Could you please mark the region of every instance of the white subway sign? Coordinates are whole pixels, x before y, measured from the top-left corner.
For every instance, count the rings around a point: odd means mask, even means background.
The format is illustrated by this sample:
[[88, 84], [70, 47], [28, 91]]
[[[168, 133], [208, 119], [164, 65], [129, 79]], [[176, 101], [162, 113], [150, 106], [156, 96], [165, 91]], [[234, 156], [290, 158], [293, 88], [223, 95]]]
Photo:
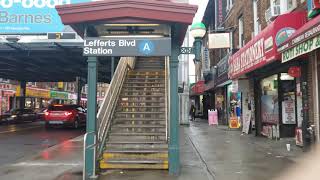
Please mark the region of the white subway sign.
[[147, 38], [149, 39], [143, 38], [88, 38], [84, 40], [83, 56], [171, 56], [171, 38]]

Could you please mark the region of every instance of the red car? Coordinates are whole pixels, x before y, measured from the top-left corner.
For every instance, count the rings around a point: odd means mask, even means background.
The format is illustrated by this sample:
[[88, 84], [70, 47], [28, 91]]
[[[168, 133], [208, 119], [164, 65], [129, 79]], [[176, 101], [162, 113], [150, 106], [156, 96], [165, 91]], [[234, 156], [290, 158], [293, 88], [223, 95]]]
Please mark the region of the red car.
[[45, 113], [45, 124], [46, 128], [50, 128], [53, 126], [70, 126], [74, 128], [78, 128], [82, 125], [86, 126], [86, 110], [82, 107], [78, 105], [69, 105], [55, 104], [57, 105], [52, 105], [48, 107], [48, 109]]

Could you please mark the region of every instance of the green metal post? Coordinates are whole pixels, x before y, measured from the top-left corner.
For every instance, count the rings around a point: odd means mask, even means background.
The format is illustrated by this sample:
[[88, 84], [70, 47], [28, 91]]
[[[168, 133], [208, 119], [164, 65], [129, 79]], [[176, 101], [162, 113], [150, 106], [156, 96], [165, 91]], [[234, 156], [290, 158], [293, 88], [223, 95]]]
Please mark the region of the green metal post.
[[[96, 112], [97, 98], [96, 94], [97, 86], [97, 57], [88, 57], [88, 61], [87, 59], [88, 65], [88, 95], [87, 116], [87, 125], [86, 127], [87, 137], [85, 145], [86, 145], [85, 149], [85, 178], [88, 179], [93, 178], [91, 177], [95, 175], [95, 166], [96, 162], [94, 156], [95, 158], [95, 148], [93, 148], [94, 145], [96, 140]], [[91, 147], [92, 148], [86, 148], [87, 147]]]
[[173, 175], [179, 175], [180, 171], [180, 167], [179, 146], [179, 106], [178, 101], [179, 103], [178, 96], [178, 67], [179, 63], [178, 59], [179, 51], [179, 47], [173, 44], [172, 49], [172, 54], [170, 60], [170, 92], [169, 90], [170, 96], [170, 124], [169, 155], [169, 173]]

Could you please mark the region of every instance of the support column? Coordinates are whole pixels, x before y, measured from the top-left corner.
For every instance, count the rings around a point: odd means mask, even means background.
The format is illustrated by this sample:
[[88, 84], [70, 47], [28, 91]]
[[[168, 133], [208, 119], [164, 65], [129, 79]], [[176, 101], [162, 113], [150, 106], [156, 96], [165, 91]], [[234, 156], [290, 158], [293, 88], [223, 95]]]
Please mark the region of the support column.
[[178, 82], [178, 68], [179, 62], [178, 60], [179, 50], [178, 46], [174, 45], [172, 47], [172, 54], [170, 60], [170, 92], [169, 90], [170, 96], [170, 126], [169, 153], [169, 173], [173, 175], [179, 175], [180, 170], [179, 143], [179, 115]]
[[85, 145], [91, 148], [86, 148], [85, 153], [85, 173], [86, 179], [94, 178], [95, 172], [96, 161], [95, 156], [95, 148], [93, 148], [94, 145], [96, 141], [96, 118], [97, 92], [96, 94], [97, 88], [97, 57], [88, 57], [88, 94], [87, 116], [87, 124], [86, 129], [87, 137]]
[[19, 108], [24, 109], [25, 107], [26, 93], [26, 81], [21, 81], [20, 84], [20, 101]]
[[76, 100], [77, 105], [80, 105], [81, 97], [81, 93], [82, 85], [80, 77], [76, 77], [76, 88], [77, 98], [77, 102]]

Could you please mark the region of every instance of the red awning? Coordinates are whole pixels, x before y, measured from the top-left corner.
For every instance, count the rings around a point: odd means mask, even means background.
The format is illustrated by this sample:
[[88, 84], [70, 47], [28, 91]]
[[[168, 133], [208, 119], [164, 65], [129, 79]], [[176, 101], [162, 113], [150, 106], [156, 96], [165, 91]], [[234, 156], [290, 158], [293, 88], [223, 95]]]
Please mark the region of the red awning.
[[195, 94], [200, 95], [204, 93], [205, 89], [205, 81], [201, 80], [202, 81], [198, 81], [195, 85], [191, 87], [192, 91], [192, 94]]
[[295, 46], [296, 45], [306, 41], [320, 34], [320, 15], [319, 15], [308, 22], [300, 28], [281, 45], [278, 49], [279, 52], [282, 52]]
[[281, 60], [280, 55], [278, 52], [277, 47], [281, 44], [306, 22], [306, 12], [291, 12], [293, 13], [284, 14], [279, 16], [270, 24], [262, 31], [256, 36], [237, 52], [229, 58], [229, 75], [230, 79], [237, 79], [242, 75], [249, 72], [262, 67], [276, 60]]

